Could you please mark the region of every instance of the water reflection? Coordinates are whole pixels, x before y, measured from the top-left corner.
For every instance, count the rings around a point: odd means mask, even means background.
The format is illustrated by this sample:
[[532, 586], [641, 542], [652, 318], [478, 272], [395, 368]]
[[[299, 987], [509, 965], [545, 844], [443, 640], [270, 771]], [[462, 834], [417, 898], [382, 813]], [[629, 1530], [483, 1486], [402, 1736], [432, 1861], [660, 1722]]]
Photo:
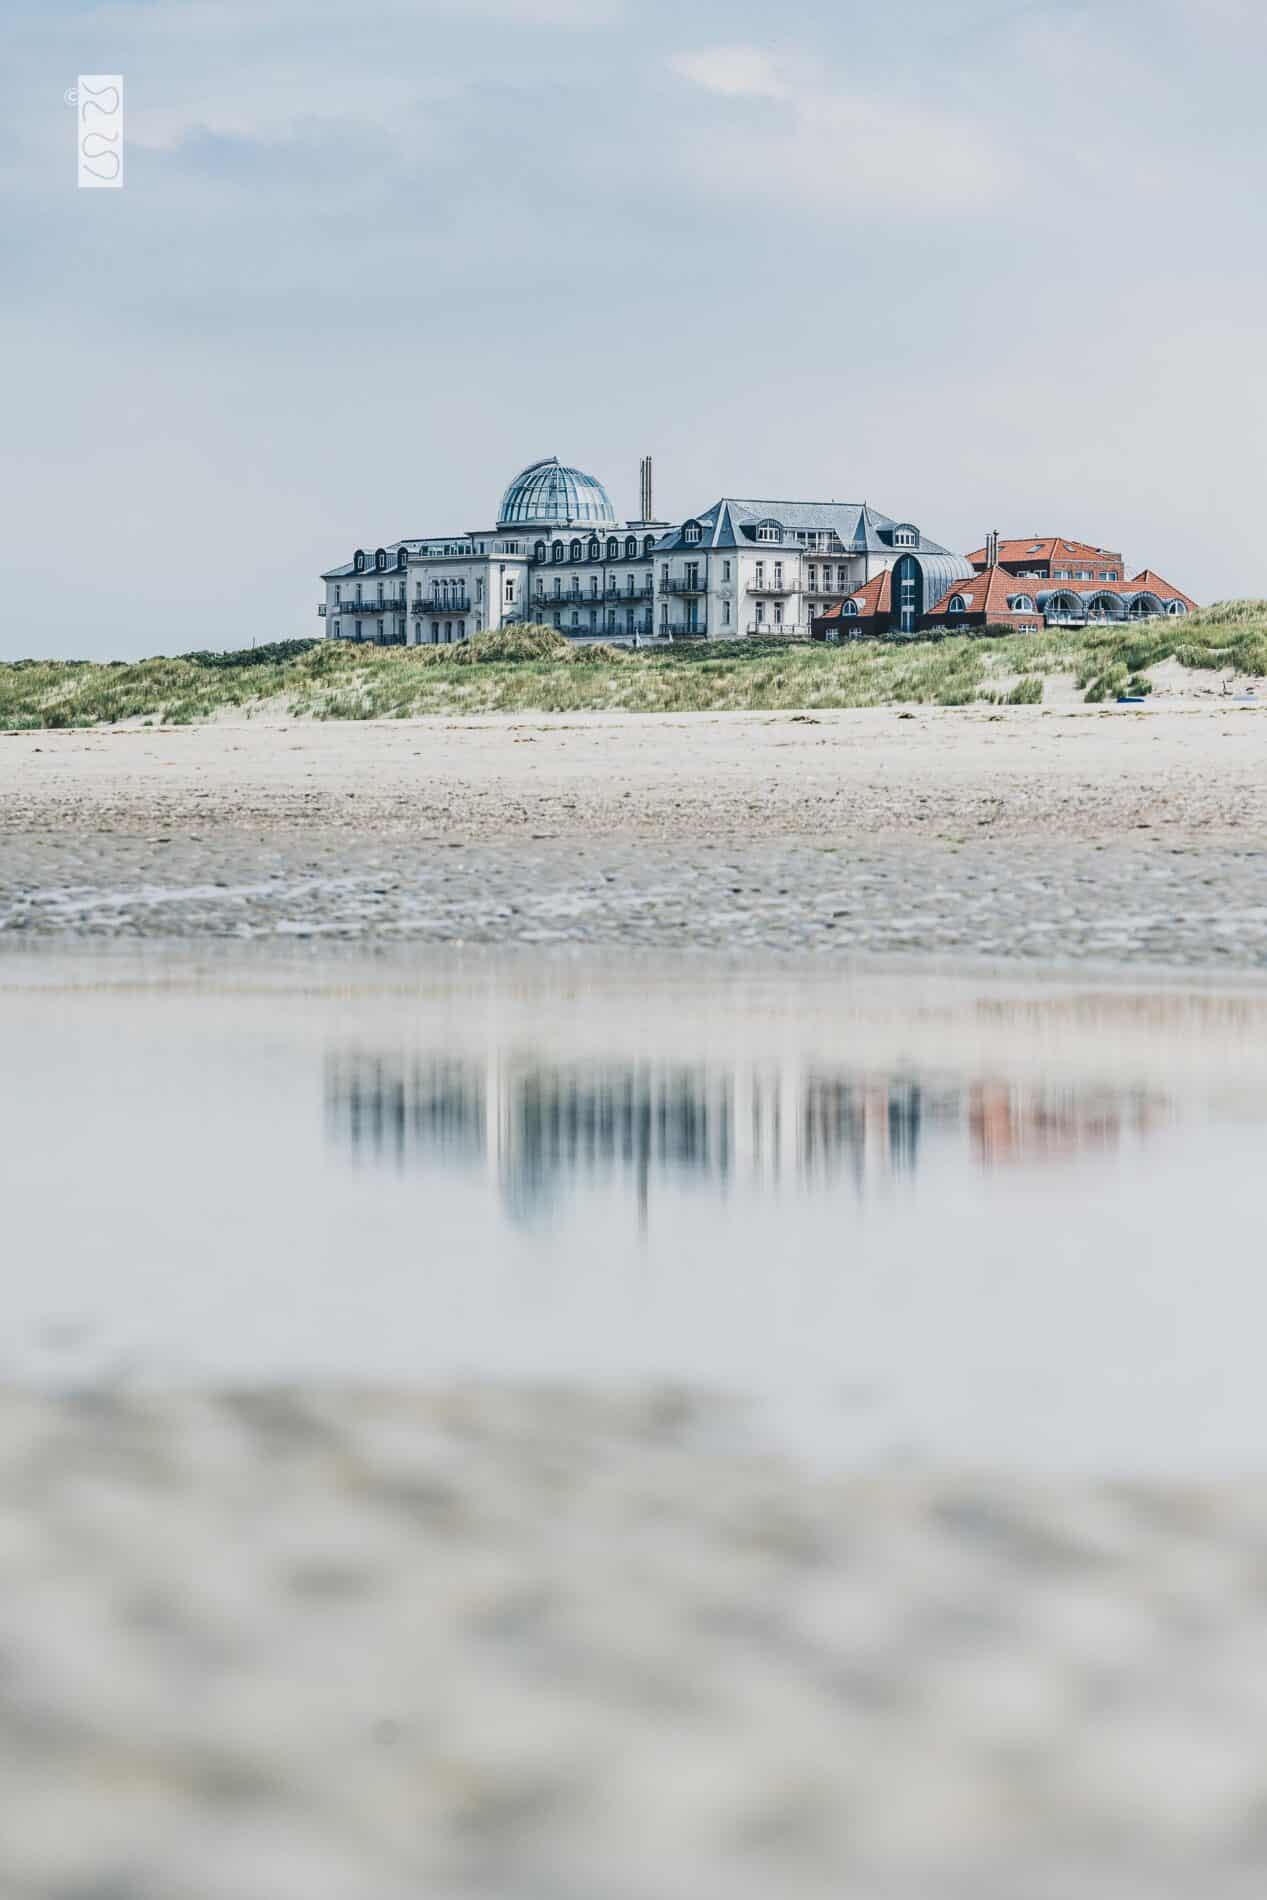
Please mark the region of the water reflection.
[[332, 1141], [359, 1158], [405, 1165], [449, 1164], [483, 1169], [498, 1182], [510, 1206], [524, 1211], [552, 1198], [566, 1184], [620, 1173], [631, 1180], [643, 1205], [653, 1180], [778, 1188], [782, 1183], [812, 1188], [846, 1180], [861, 1194], [871, 1185], [916, 1172], [928, 1147], [958, 1139], [981, 1166], [1054, 1162], [1145, 1136], [1172, 1116], [1168, 1099], [1146, 1089], [1057, 1086], [984, 1079], [939, 1081], [788, 1064], [554, 1063], [496, 1055], [485, 1061], [418, 1055], [405, 1059], [353, 1049], [328, 1060], [325, 1081], [326, 1124]]

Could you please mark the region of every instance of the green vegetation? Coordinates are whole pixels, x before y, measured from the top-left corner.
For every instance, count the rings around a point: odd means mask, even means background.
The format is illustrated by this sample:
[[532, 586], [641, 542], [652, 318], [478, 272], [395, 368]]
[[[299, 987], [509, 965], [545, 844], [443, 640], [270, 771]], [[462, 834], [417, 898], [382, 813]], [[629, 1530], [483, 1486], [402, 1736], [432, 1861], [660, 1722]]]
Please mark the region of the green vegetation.
[[386, 648], [344, 642], [295, 640], [233, 653], [200, 653], [128, 663], [22, 661], [0, 665], [0, 728], [86, 727], [129, 720], [184, 724], [218, 714], [363, 719], [501, 712], [829, 709], [908, 703], [955, 706], [977, 703], [1038, 704], [1045, 676], [1067, 674], [1090, 702], [1152, 690], [1146, 670], [1171, 657], [1189, 668], [1226, 669], [1251, 678], [1267, 676], [1267, 601], [1223, 603], [1185, 619], [1039, 634], [822, 645], [698, 641], [656, 651], [574, 646], [551, 628], [525, 627], [490, 633], [454, 647]]

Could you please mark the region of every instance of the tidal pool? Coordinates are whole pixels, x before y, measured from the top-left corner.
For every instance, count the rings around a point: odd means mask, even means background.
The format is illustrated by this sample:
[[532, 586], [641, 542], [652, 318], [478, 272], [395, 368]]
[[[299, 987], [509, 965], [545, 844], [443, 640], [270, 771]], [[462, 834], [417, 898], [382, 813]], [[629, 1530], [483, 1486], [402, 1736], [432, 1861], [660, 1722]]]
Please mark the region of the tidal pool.
[[1267, 1392], [1261, 1372], [1266, 1245], [1267, 989], [1151, 980], [808, 968], [533, 958], [374, 962], [175, 954], [11, 956], [0, 962], [6, 1316], [0, 1374], [10, 1382], [68, 1386], [106, 1381], [160, 1388], [321, 1380], [394, 1386], [473, 1378], [625, 1388], [680, 1383], [736, 1395], [751, 1431], [835, 1462], [949, 1464], [1109, 1474], [1223, 1475], [1260, 1469], [1267, 1454]]

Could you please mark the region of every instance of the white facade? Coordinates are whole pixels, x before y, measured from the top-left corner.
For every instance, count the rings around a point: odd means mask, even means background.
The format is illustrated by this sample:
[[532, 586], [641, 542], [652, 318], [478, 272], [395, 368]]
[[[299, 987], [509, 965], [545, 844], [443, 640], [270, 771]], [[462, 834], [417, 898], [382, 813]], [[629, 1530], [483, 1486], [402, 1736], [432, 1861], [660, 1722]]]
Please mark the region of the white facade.
[[572, 639], [630, 642], [808, 635], [812, 619], [908, 552], [945, 554], [914, 527], [857, 504], [722, 500], [678, 525], [643, 520], [619, 523], [601, 483], [552, 459], [523, 470], [506, 491], [497, 527], [454, 537], [421, 538], [357, 552], [350, 563], [323, 574], [326, 596], [319, 609], [329, 636], [399, 644], [449, 644], [509, 623], [538, 622], [555, 627]]

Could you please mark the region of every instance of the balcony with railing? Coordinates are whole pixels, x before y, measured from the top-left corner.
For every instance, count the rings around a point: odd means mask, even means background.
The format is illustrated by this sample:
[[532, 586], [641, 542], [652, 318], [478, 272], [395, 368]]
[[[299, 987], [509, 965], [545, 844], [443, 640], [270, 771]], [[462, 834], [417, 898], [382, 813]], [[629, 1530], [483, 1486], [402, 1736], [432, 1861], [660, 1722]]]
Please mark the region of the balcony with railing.
[[707, 576], [696, 573], [681, 577], [673, 576], [662, 583], [662, 592], [672, 596], [702, 595], [708, 591]]
[[676, 640], [682, 639], [707, 638], [707, 619], [701, 619], [697, 622], [670, 623], [660, 628], [661, 634], [667, 634]]
[[467, 613], [472, 611], [472, 602], [468, 596], [450, 596], [446, 597], [418, 598], [413, 601], [410, 610], [415, 616], [438, 616]]
[[746, 590], [749, 594], [768, 597], [789, 595], [797, 591], [797, 584], [794, 579], [779, 577], [766, 578], [755, 575], [747, 584]]
[[369, 615], [394, 613], [403, 613], [407, 611], [407, 599], [403, 596], [388, 596], [380, 600], [337, 601], [329, 611], [337, 615]]

